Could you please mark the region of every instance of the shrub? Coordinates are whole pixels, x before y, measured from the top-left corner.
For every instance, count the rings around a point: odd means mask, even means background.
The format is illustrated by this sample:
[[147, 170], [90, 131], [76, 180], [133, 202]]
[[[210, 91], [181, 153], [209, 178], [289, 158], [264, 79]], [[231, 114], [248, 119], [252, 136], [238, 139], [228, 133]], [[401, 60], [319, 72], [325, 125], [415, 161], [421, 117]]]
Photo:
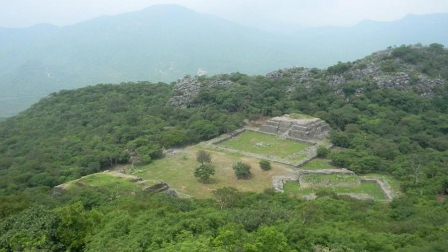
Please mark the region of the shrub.
[[238, 179], [249, 179], [251, 176], [252, 175], [250, 171], [251, 168], [250, 165], [246, 164], [242, 162], [237, 162], [233, 167], [235, 174]]
[[317, 150], [317, 157], [322, 158], [326, 158], [330, 152], [331, 151], [327, 148], [322, 146], [319, 146]]
[[331, 164], [338, 167], [349, 167], [352, 161], [352, 159], [349, 153], [347, 152], [341, 152], [337, 153], [333, 153], [331, 156]]
[[351, 144], [351, 140], [349, 136], [344, 132], [338, 131], [340, 132], [333, 131], [330, 136], [331, 142], [336, 146], [342, 147], [345, 148], [349, 148]]
[[194, 173], [194, 176], [198, 178], [201, 182], [208, 182], [211, 176], [215, 174], [215, 169], [213, 165], [209, 164], [202, 164], [198, 167], [197, 167]]
[[272, 166], [271, 168], [271, 163], [269, 161], [265, 160], [261, 160], [259, 163], [261, 169], [265, 171], [271, 170]]
[[349, 70], [352, 64], [350, 63], [346, 63], [338, 62], [336, 65], [328, 67], [327, 70], [329, 72], [332, 74], [341, 74]]

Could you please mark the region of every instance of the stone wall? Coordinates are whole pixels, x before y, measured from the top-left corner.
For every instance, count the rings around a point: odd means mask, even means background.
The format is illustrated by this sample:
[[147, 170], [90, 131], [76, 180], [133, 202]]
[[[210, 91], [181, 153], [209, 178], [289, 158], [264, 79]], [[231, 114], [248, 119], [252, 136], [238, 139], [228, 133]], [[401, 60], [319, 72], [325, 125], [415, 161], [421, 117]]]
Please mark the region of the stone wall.
[[[317, 187], [321, 188], [330, 187], [336, 186], [341, 187], [349, 187], [358, 186], [362, 183], [358, 176], [353, 172], [349, 170], [343, 168], [341, 169], [335, 169], [313, 170], [299, 170], [298, 175], [298, 180], [302, 188]], [[329, 175], [342, 175], [344, 179], [333, 184], [334, 181], [325, 178]], [[311, 180], [309, 175], [322, 175], [324, 176], [319, 176], [319, 180], [316, 181], [315, 179]], [[348, 177], [351, 180], [347, 180]]]
[[245, 128], [240, 128], [242, 129], [239, 129], [229, 133], [221, 135], [206, 142], [206, 143], [210, 145], [211, 144], [215, 144], [213, 145], [219, 144], [234, 137], [235, 137], [244, 132], [248, 129]]

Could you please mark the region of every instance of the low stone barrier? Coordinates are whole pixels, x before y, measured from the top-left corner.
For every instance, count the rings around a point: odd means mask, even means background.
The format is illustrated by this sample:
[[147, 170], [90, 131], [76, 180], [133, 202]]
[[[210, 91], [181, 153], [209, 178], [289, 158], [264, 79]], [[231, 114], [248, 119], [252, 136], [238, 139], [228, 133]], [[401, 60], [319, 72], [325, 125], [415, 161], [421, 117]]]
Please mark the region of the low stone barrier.
[[206, 142], [207, 145], [216, 145], [228, 140], [239, 135], [247, 130], [246, 128], [242, 128], [237, 130], [236, 130], [232, 132], [221, 135]]
[[284, 185], [286, 182], [293, 181], [297, 181], [298, 179], [297, 175], [291, 175], [289, 176], [274, 176], [272, 179], [272, 183], [274, 191], [279, 192], [284, 192]]
[[340, 168], [338, 169], [329, 169], [311, 170], [299, 170], [299, 177], [300, 175], [311, 174], [320, 174], [324, 175], [339, 174], [351, 175], [355, 175], [356, 174], [352, 171], [344, 168]]
[[362, 178], [361, 181], [363, 183], [375, 183], [379, 185], [385, 195], [387, 201], [392, 201], [395, 196], [395, 195], [391, 187], [388, 182], [381, 179], [373, 178]]

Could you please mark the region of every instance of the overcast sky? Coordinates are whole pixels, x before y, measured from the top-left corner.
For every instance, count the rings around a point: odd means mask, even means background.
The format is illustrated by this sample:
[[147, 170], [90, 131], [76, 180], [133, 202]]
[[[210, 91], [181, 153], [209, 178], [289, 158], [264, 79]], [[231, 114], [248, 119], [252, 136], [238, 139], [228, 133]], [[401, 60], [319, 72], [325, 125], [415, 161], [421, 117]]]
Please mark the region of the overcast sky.
[[399, 19], [408, 14], [423, 14], [448, 12], [448, 0], [0, 0], [0, 26], [7, 27], [19, 27], [28, 26], [40, 23], [47, 23], [59, 25], [68, 25], [103, 15], [112, 15], [141, 9], [156, 4], [167, 4], [172, 3], [181, 5], [201, 12], [216, 15], [240, 23], [269, 29], [276, 26], [300, 27], [319, 26], [342, 26], [353, 25], [363, 20], [389, 21]]

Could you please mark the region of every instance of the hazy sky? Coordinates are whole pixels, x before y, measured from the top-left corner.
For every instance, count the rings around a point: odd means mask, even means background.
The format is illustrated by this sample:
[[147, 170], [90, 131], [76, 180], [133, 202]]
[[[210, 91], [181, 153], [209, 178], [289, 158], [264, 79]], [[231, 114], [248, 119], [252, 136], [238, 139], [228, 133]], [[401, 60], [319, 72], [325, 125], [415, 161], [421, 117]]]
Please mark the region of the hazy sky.
[[0, 26], [7, 27], [19, 27], [28, 26], [40, 23], [49, 23], [59, 25], [71, 24], [103, 15], [110, 15], [137, 10], [156, 4], [167, 4], [172, 3], [181, 5], [198, 11], [215, 15], [234, 21], [248, 25], [253, 25], [267, 29], [277, 26], [289, 27], [294, 26], [326, 26], [330, 25], [339, 26], [352, 25], [366, 19], [383, 21], [396, 20], [408, 14], [422, 14], [448, 12], [448, 0], [0, 0]]

